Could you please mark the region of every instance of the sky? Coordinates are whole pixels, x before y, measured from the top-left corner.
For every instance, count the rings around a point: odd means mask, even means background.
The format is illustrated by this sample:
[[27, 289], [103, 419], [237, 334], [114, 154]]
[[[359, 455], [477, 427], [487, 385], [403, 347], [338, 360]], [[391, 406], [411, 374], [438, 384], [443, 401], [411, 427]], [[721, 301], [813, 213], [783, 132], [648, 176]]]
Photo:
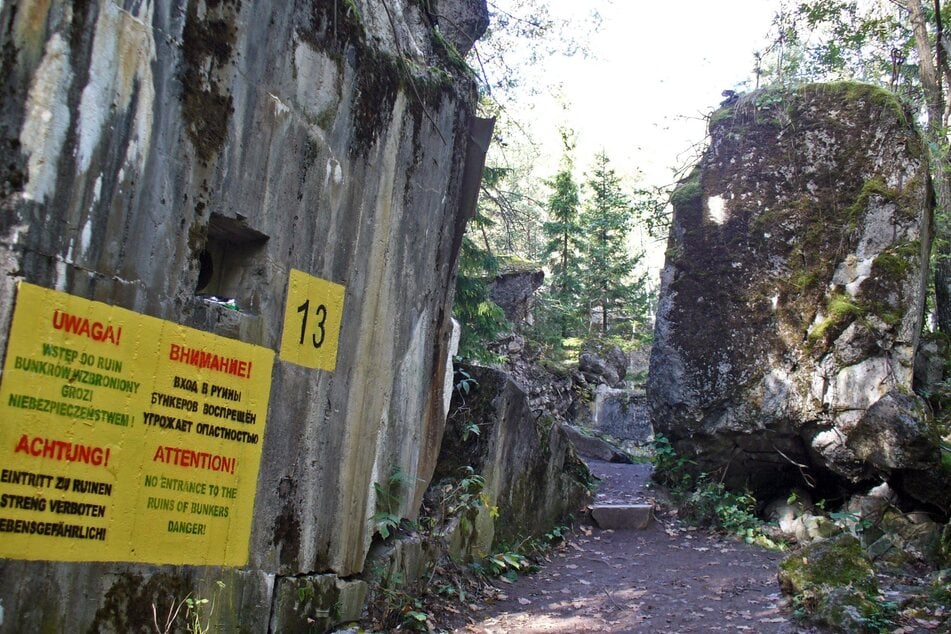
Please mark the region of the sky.
[[[578, 16], [578, 20], [596, 9], [602, 17], [601, 28], [588, 41], [589, 56], [551, 57], [531, 70], [546, 82], [558, 84], [557, 97], [547, 93], [520, 98], [517, 118], [527, 123], [540, 147], [534, 158], [535, 177], [546, 180], [558, 171], [563, 146], [559, 130], [564, 127], [575, 131], [576, 146], [573, 154], [577, 180], [582, 183], [596, 153], [604, 151], [616, 173], [630, 189], [674, 184], [677, 172], [696, 164], [706, 136], [706, 116], [719, 106], [724, 89], [751, 90], [754, 83], [755, 52], [764, 48], [779, 0], [549, 0], [553, 13]], [[654, 239], [639, 229], [631, 238], [631, 249], [646, 253], [642, 263], [654, 284], [663, 265], [665, 240]], [[491, 4], [504, 7], [513, 0], [492, 0]]]
[[642, 172], [641, 185], [662, 185], [673, 181], [672, 168], [691, 162], [690, 148], [702, 143], [705, 135], [704, 116], [719, 106], [722, 90], [738, 88], [740, 83], [753, 78], [754, 52], [763, 48], [774, 12], [779, 8], [779, 0], [681, 0], [675, 1], [613, 0], [550, 0], [553, 11], [571, 14], [597, 9], [603, 19], [600, 31], [591, 37], [589, 57], [550, 58], [540, 71], [563, 86], [560, 99], [542, 96], [530, 100], [532, 121], [545, 148], [543, 154], [555, 170], [561, 150], [558, 126], [566, 125], [577, 133], [576, 158], [582, 170], [597, 151], [605, 150], [617, 172], [634, 181], [636, 172]]

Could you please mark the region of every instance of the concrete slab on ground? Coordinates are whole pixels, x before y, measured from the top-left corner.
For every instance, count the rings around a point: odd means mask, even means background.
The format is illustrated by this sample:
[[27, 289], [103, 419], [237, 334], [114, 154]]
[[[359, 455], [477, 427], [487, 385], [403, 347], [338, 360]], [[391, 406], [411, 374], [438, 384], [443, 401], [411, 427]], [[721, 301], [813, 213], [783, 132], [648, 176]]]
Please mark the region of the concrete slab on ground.
[[653, 506], [649, 504], [596, 504], [589, 507], [593, 519], [601, 529], [644, 529], [649, 525], [653, 512]]

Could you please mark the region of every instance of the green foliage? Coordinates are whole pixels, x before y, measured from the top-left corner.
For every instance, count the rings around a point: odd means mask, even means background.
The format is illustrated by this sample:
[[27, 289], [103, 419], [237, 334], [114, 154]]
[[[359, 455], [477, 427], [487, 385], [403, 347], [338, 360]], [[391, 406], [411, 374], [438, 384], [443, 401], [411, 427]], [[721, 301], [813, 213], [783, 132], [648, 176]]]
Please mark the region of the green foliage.
[[528, 559], [523, 555], [516, 552], [508, 551], [491, 554], [485, 561], [489, 570], [493, 575], [500, 576], [507, 576], [509, 580], [514, 581], [515, 573], [520, 570], [529, 567], [530, 563]]
[[498, 577], [510, 583], [516, 581], [520, 572], [533, 572], [538, 569], [527, 556], [516, 549], [502, 544], [496, 551], [483, 559], [469, 564], [469, 568], [477, 574]]
[[674, 498], [681, 498], [688, 493], [693, 483], [693, 478], [690, 468], [690, 464], [695, 464], [678, 454], [669, 439], [664, 434], [656, 433], [654, 441], [654, 467], [653, 478], [660, 484], [669, 488]]
[[755, 543], [767, 548], [782, 549], [784, 545], [775, 541], [765, 534], [765, 523], [754, 513], [758, 502], [750, 492], [730, 492], [722, 482], [715, 482], [705, 473], [694, 474], [691, 465], [695, 464], [678, 454], [667, 437], [662, 434], [655, 434], [654, 447], [654, 480], [667, 488], [673, 502], [678, 505], [680, 516], [686, 521], [695, 525], [711, 527], [741, 537], [748, 543]]
[[382, 595], [383, 601], [377, 603], [375, 607], [380, 610], [379, 617], [380, 623], [387, 631], [398, 630], [405, 630], [422, 632], [431, 631], [431, 615], [425, 608], [422, 597], [414, 596], [407, 590], [402, 574], [376, 565], [373, 571], [378, 590]]
[[489, 3], [492, 14], [489, 27], [484, 36], [477, 41], [471, 54], [479, 62], [474, 64], [484, 70], [482, 91], [492, 97], [497, 109], [506, 110], [507, 105], [522, 95], [536, 93], [550, 87], [557, 79], [546, 74], [535, 72], [545, 60], [555, 56], [568, 57], [587, 53], [587, 39], [599, 28], [601, 18], [595, 9], [579, 8], [573, 5], [557, 5], [545, 0], [512, 0], [503, 4]]
[[[478, 385], [478, 381], [463, 367], [458, 364], [454, 365], [454, 388], [459, 395], [464, 400], [468, 396], [473, 388]], [[478, 422], [469, 420], [462, 422], [463, 430], [462, 438], [464, 442], [468, 440], [470, 436], [478, 436], [482, 433]], [[461, 414], [469, 410], [464, 404], [460, 404], [457, 411]]]
[[475, 473], [473, 467], [467, 465], [461, 469], [461, 478], [455, 486], [449, 489], [443, 499], [446, 510], [449, 516], [460, 515], [463, 528], [469, 528], [471, 516], [482, 509], [488, 509], [490, 516], [494, 518], [498, 517], [498, 508], [490, 504], [490, 499], [484, 491], [485, 481], [483, 476]]
[[222, 581], [216, 580], [214, 593], [211, 599], [197, 596], [188, 595], [177, 604], [172, 605], [163, 625], [159, 624], [156, 606], [152, 603], [153, 624], [158, 634], [168, 634], [179, 629], [176, 624], [183, 608], [185, 609], [185, 629], [191, 634], [209, 634], [212, 630], [211, 624], [215, 609], [217, 600], [225, 585]]
[[470, 373], [464, 368], [456, 364], [454, 367], [454, 387], [459, 394], [464, 397], [468, 395], [473, 387], [478, 385], [478, 381], [472, 377]]
[[668, 186], [636, 189], [633, 193], [632, 206], [636, 220], [646, 231], [649, 236], [655, 239], [666, 239], [669, 232], [671, 220], [671, 204], [673, 190]]
[[710, 526], [728, 533], [740, 536], [751, 542], [761, 533], [764, 523], [755, 515], [756, 499], [748, 492], [738, 493], [729, 491], [722, 482], [712, 482], [706, 474], [697, 478], [695, 487], [685, 496], [680, 506], [682, 517], [689, 522], [699, 525]]
[[758, 73], [780, 84], [810, 81], [851, 78], [872, 83], [910, 86], [915, 77], [913, 65], [903, 63], [892, 65], [892, 50], [899, 51], [901, 60], [912, 59], [915, 51], [911, 32], [908, 24], [899, 19], [892, 5], [886, 2], [858, 2], [854, 0], [803, 0], [782, 7], [774, 17], [770, 47], [759, 56]]
[[581, 290], [581, 255], [584, 245], [582, 228], [579, 222], [580, 196], [579, 187], [573, 176], [570, 156], [571, 144], [564, 135], [565, 151], [561, 170], [550, 180], [545, 183], [553, 190], [547, 201], [548, 221], [543, 224], [543, 230], [546, 240], [544, 255], [549, 258], [549, 263], [552, 274], [542, 312], [561, 337], [567, 337], [569, 333], [578, 331], [583, 322], [579, 306]]
[[426, 632], [430, 631], [429, 622], [431, 616], [423, 607], [421, 599], [412, 599], [400, 610], [402, 627], [411, 631]]
[[502, 310], [490, 299], [486, 280], [494, 276], [497, 270], [497, 261], [488, 251], [480, 248], [468, 237], [464, 237], [460, 255], [459, 271], [457, 275], [454, 308], [454, 314], [461, 324], [459, 351], [461, 357], [484, 361], [489, 359], [485, 344], [493, 340], [509, 327]]
[[611, 319], [636, 319], [646, 311], [644, 292], [645, 274], [635, 278], [635, 270], [643, 256], [642, 252], [632, 256], [628, 243], [628, 237], [633, 225], [634, 213], [630, 199], [622, 188], [620, 179], [611, 167], [607, 154], [601, 153], [595, 157], [595, 166], [586, 184], [591, 194], [580, 216], [581, 230], [585, 234], [584, 255], [585, 266], [581, 278], [581, 298], [588, 311], [599, 310], [601, 315], [601, 334], [606, 336]]
[[375, 525], [377, 531], [384, 540], [389, 538], [391, 533], [399, 529], [402, 519], [400, 512], [400, 506], [403, 489], [408, 481], [408, 477], [399, 467], [395, 467], [385, 484], [374, 483], [377, 511], [371, 518]]

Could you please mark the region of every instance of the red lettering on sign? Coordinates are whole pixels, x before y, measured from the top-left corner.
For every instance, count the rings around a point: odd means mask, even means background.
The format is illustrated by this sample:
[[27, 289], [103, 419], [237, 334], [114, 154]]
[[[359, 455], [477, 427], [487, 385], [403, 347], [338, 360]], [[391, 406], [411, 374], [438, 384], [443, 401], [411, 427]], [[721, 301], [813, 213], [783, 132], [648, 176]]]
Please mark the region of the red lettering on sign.
[[53, 315], [52, 324], [55, 329], [87, 337], [98, 342], [108, 342], [118, 346], [121, 338], [122, 328], [96, 321], [91, 321], [87, 318], [56, 309]]
[[13, 453], [23, 453], [35, 457], [70, 462], [81, 462], [95, 466], [108, 466], [110, 455], [110, 448], [75, 443], [37, 436], [31, 439], [27, 434], [23, 434], [20, 438]]

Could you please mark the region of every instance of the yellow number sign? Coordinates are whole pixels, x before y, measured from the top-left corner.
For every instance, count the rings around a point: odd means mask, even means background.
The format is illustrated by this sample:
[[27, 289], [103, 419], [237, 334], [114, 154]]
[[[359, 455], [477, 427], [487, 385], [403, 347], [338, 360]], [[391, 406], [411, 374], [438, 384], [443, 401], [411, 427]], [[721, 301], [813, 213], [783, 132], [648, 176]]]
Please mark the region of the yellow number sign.
[[239, 566], [246, 565], [269, 395], [274, 351], [96, 302], [21, 282], [9, 336], [0, 391], [0, 558], [69, 561], [125, 561], [146, 563]]
[[339, 334], [344, 301], [345, 287], [307, 274], [293, 268], [290, 272], [280, 355], [281, 359], [306, 367], [334, 371], [336, 364]]

